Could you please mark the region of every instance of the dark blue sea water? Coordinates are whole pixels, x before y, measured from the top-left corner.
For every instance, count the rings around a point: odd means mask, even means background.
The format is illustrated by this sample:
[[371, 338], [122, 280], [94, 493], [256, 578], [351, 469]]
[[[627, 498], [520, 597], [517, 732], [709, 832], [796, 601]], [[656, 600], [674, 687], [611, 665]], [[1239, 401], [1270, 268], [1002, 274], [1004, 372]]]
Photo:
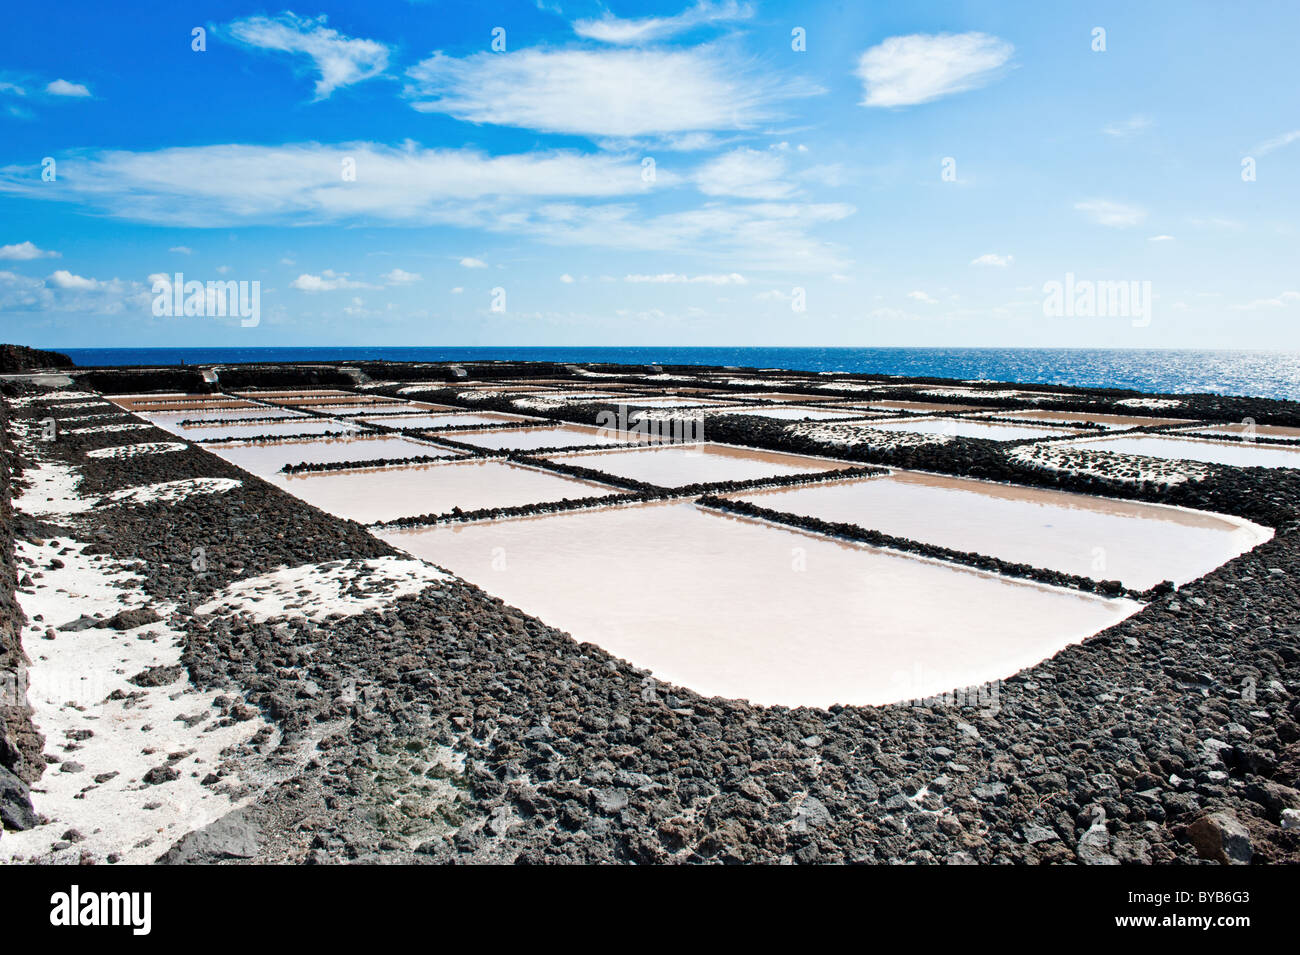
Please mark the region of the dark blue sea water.
[[531, 360], [552, 361], [724, 365], [823, 372], [853, 372], [1120, 388], [1159, 393], [1214, 393], [1300, 400], [1300, 352], [1180, 350], [906, 348], [542, 347], [284, 347], [253, 348], [62, 349], [80, 366], [276, 361], [322, 361], [378, 359], [419, 361]]

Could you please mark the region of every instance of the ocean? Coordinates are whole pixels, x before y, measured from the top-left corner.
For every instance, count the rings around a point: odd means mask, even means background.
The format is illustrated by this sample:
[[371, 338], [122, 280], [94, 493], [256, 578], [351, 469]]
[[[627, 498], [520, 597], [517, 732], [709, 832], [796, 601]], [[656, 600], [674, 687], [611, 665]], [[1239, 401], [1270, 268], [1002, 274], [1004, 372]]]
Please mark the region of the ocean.
[[81, 366], [357, 360], [448, 361], [519, 360], [645, 364], [692, 364], [785, 369], [816, 372], [853, 372], [1130, 389], [1152, 393], [1212, 393], [1300, 400], [1300, 351], [949, 348], [624, 347], [343, 347], [60, 349]]

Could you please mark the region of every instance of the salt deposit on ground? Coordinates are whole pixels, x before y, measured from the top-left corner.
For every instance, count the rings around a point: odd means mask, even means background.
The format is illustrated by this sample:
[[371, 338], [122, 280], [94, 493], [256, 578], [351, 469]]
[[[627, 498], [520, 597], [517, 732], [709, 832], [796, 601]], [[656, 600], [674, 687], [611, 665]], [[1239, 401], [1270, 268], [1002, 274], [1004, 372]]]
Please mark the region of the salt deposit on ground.
[[121, 423], [123, 424], [104, 425], [70, 429], [68, 433], [75, 434], [87, 434], [116, 432], [132, 430], [146, 429], [155, 426], [149, 423]]
[[[91, 625], [75, 630], [57, 629], [81, 618], [101, 619], [149, 605], [132, 565], [84, 552], [84, 543], [58, 538], [44, 541], [19, 540], [15, 547], [17, 562], [30, 573], [31, 583], [19, 591], [18, 600], [30, 623], [23, 632], [23, 649], [30, 660], [28, 697], [51, 764], [32, 788], [32, 805], [47, 821], [25, 832], [6, 832], [0, 843], [0, 860], [66, 863], [113, 860], [133, 864], [152, 862], [180, 837], [223, 816], [294, 770], [287, 760], [273, 770], [265, 757], [278, 743], [279, 732], [251, 711], [244, 720], [223, 718], [216, 690], [201, 691], [190, 683], [181, 662], [181, 634], [159, 621], [125, 629]], [[28, 470], [24, 477], [37, 479], [15, 499], [15, 509], [26, 514], [74, 513], [88, 506], [75, 490], [79, 479], [72, 468], [44, 462]], [[251, 747], [237, 760], [221, 754], [261, 734], [262, 752]], [[160, 604], [151, 609], [165, 619], [173, 608]]]
[[389, 556], [375, 559], [342, 561], [285, 568], [236, 582], [196, 610], [200, 614], [248, 614], [261, 621], [300, 616], [320, 623], [333, 614], [350, 616], [387, 606], [400, 597], [417, 594], [430, 585], [449, 580], [450, 576], [419, 560]]
[[1187, 461], [1178, 461], [1092, 450], [1064, 445], [1022, 445], [1008, 452], [1008, 459], [1029, 467], [1046, 470], [1073, 472], [1126, 483], [1149, 483], [1173, 485], [1202, 480], [1209, 475], [1209, 468]]
[[125, 489], [109, 493], [99, 501], [99, 505], [142, 504], [158, 502], [165, 503], [174, 503], [199, 494], [222, 493], [241, 486], [242, 482], [236, 479], [226, 478], [192, 478]]
[[165, 453], [185, 450], [186, 444], [174, 442], [150, 442], [97, 449], [88, 451], [86, 456], [94, 458], [125, 458], [139, 455]]
[[910, 431], [890, 432], [871, 427], [865, 424], [849, 423], [799, 423], [786, 426], [787, 433], [806, 438], [821, 444], [836, 446], [849, 446], [864, 445], [879, 449], [887, 449], [949, 443], [954, 436], [942, 434], [924, 434]]
[[1129, 398], [1116, 401], [1118, 405], [1129, 407], [1160, 409], [1182, 407], [1185, 402], [1179, 399], [1145, 398]]

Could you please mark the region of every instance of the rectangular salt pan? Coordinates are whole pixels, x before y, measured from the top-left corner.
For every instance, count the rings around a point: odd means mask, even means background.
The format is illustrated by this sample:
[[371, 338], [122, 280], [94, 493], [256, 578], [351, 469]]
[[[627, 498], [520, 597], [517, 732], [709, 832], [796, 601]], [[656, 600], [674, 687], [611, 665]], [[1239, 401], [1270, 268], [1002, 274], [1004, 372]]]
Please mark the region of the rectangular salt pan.
[[246, 424], [182, 426], [175, 422], [163, 421], [155, 422], [159, 427], [178, 435], [192, 440], [215, 439], [232, 439], [303, 434], [320, 434], [343, 433], [358, 430], [352, 425], [332, 420], [308, 418], [304, 417], [272, 422], [255, 422]]
[[845, 462], [779, 452], [762, 451], [713, 443], [699, 443], [564, 454], [551, 456], [552, 460], [662, 487], [679, 487], [693, 484], [748, 480], [840, 469], [853, 466]]
[[429, 415], [396, 415], [388, 417], [380, 415], [367, 415], [356, 420], [392, 428], [415, 429], [435, 429], [474, 426], [485, 426], [536, 421], [540, 419], [525, 416], [491, 412], [461, 412], [456, 413]]
[[457, 508], [467, 511], [597, 497], [619, 492], [615, 487], [576, 480], [545, 471], [494, 459], [459, 461], [437, 464], [275, 476], [274, 482], [306, 502], [335, 515], [365, 523], [431, 514], [446, 514]]
[[591, 642], [664, 680], [702, 693], [772, 705], [883, 704], [919, 698], [1005, 678], [1131, 615], [1142, 605], [1007, 578], [705, 511], [690, 503], [670, 502], [579, 511], [560, 515], [384, 532], [380, 536], [397, 546], [447, 569], [584, 642]]
[[904, 432], [974, 438], [996, 441], [1011, 441], [1050, 437], [1059, 437], [1077, 434], [1077, 430], [1042, 426], [991, 423], [964, 419], [909, 418], [892, 421], [871, 423], [870, 428], [885, 431]]
[[606, 429], [575, 425], [565, 425], [556, 427], [493, 430], [453, 434], [453, 440], [491, 450], [516, 450], [525, 451], [545, 448], [614, 445], [623, 445], [636, 438], [634, 434]]
[[1171, 437], [1151, 435], [1136, 435], [1128, 437], [1092, 439], [1069, 443], [1065, 446], [1087, 448], [1093, 450], [1243, 467], [1300, 468], [1300, 448], [1235, 441], [1219, 441], [1186, 437]]
[[1127, 429], [1141, 427], [1169, 426], [1192, 423], [1192, 419], [1168, 419], [1100, 413], [1078, 412], [1062, 412], [1034, 409], [1008, 409], [989, 413], [985, 417], [998, 416], [1063, 424], [1084, 423], [1098, 424], [1110, 429]]
[[283, 466], [304, 463], [333, 463], [354, 461], [389, 460], [416, 457], [457, 457], [458, 453], [446, 448], [401, 437], [346, 435], [305, 440], [230, 443], [206, 445], [206, 449], [240, 468], [264, 477], [279, 473]]
[[738, 494], [734, 497], [762, 507], [837, 523], [854, 524], [902, 538], [1100, 580], [1114, 579], [1142, 591], [1166, 579], [1182, 586], [1271, 538], [1272, 530], [1238, 518], [1168, 506], [899, 470], [892, 475]]

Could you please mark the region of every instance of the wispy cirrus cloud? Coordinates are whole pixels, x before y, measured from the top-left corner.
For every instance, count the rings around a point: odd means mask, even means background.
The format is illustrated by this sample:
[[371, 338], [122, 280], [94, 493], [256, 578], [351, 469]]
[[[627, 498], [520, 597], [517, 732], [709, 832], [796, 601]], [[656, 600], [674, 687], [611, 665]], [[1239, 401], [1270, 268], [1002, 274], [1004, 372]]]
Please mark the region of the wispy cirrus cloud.
[[[686, 253], [727, 260], [731, 267], [839, 271], [849, 267], [839, 252], [813, 236], [820, 226], [846, 218], [856, 211], [851, 204], [710, 199], [699, 206], [651, 215], [638, 199], [690, 180], [691, 173], [660, 170], [655, 183], [644, 182], [638, 157], [553, 151], [491, 156], [469, 149], [434, 150], [357, 143], [340, 145], [224, 146], [178, 147], [147, 152], [97, 151], [70, 155], [60, 160], [60, 189], [42, 189], [37, 165], [0, 167], [0, 194], [76, 204], [86, 211], [154, 225], [213, 228], [265, 225], [315, 226], [345, 222], [403, 226], [443, 225], [530, 237], [547, 243]], [[345, 181], [339, 173], [345, 159], [355, 163], [356, 180]]]
[[622, 280], [629, 283], [644, 284], [684, 284], [741, 285], [747, 284], [747, 279], [739, 273], [724, 273], [702, 274], [693, 276], [677, 273], [661, 273], [657, 274], [628, 274]]
[[1286, 146], [1300, 139], [1300, 130], [1293, 130], [1280, 135], [1271, 139], [1261, 142], [1254, 148], [1252, 152], [1257, 155], [1264, 155], [1278, 149]]
[[469, 122], [613, 139], [704, 131], [747, 129], [776, 117], [779, 102], [820, 93], [820, 89], [804, 81], [783, 82], [739, 64], [713, 47], [666, 50], [525, 50], [509, 54], [479, 53], [461, 59], [438, 52], [407, 70], [404, 94], [417, 111], [442, 113]]
[[[364, 143], [325, 145], [307, 143], [278, 146], [220, 145], [142, 151], [92, 151], [61, 158], [59, 190], [42, 189], [38, 165], [0, 167], [0, 192], [40, 200], [70, 202], [123, 219], [160, 224], [202, 227], [272, 224], [310, 225], [364, 219], [410, 224], [453, 223], [471, 219], [470, 211], [486, 207], [502, 211], [513, 201], [566, 198], [615, 198], [639, 195], [649, 189], [636, 158], [551, 151], [492, 156], [470, 149], [425, 149]], [[356, 181], [345, 181], [339, 173], [346, 159], [355, 164]], [[677, 178], [669, 171], [659, 171], [655, 188], [671, 186]]]
[[373, 40], [348, 37], [327, 26], [327, 17], [323, 15], [313, 18], [299, 17], [289, 11], [275, 17], [255, 16], [234, 20], [218, 31], [218, 35], [228, 35], [233, 41], [247, 47], [305, 57], [319, 75], [315, 87], [315, 100], [327, 99], [335, 90], [382, 74], [388, 68], [389, 48], [384, 44]]
[[1139, 207], [1107, 199], [1090, 199], [1074, 203], [1074, 208], [1083, 214], [1096, 224], [1119, 228], [1135, 226], [1145, 220], [1147, 214], [1145, 210]]
[[694, 180], [699, 190], [707, 195], [740, 197], [758, 199], [786, 199], [796, 191], [794, 185], [783, 180], [786, 170], [786, 162], [781, 156], [770, 151], [765, 152], [747, 148], [739, 148], [708, 161], [695, 173]]
[[864, 95], [860, 105], [868, 107], [901, 107], [929, 102], [945, 96], [978, 88], [996, 79], [1014, 54], [1014, 45], [997, 37], [982, 33], [973, 32], [964, 34], [912, 35], [891, 37], [861, 54], [856, 72], [864, 85]]
[[730, 0], [724, 3], [712, 3], [702, 0], [677, 15], [667, 17], [621, 18], [607, 12], [601, 18], [576, 20], [572, 25], [575, 32], [582, 37], [612, 44], [633, 45], [667, 38], [702, 25], [750, 19], [753, 15], [753, 7]]
[[1149, 128], [1152, 124], [1150, 118], [1140, 115], [1134, 115], [1123, 121], [1109, 124], [1102, 128], [1103, 133], [1109, 136], [1117, 138], [1126, 138], [1137, 134]]

